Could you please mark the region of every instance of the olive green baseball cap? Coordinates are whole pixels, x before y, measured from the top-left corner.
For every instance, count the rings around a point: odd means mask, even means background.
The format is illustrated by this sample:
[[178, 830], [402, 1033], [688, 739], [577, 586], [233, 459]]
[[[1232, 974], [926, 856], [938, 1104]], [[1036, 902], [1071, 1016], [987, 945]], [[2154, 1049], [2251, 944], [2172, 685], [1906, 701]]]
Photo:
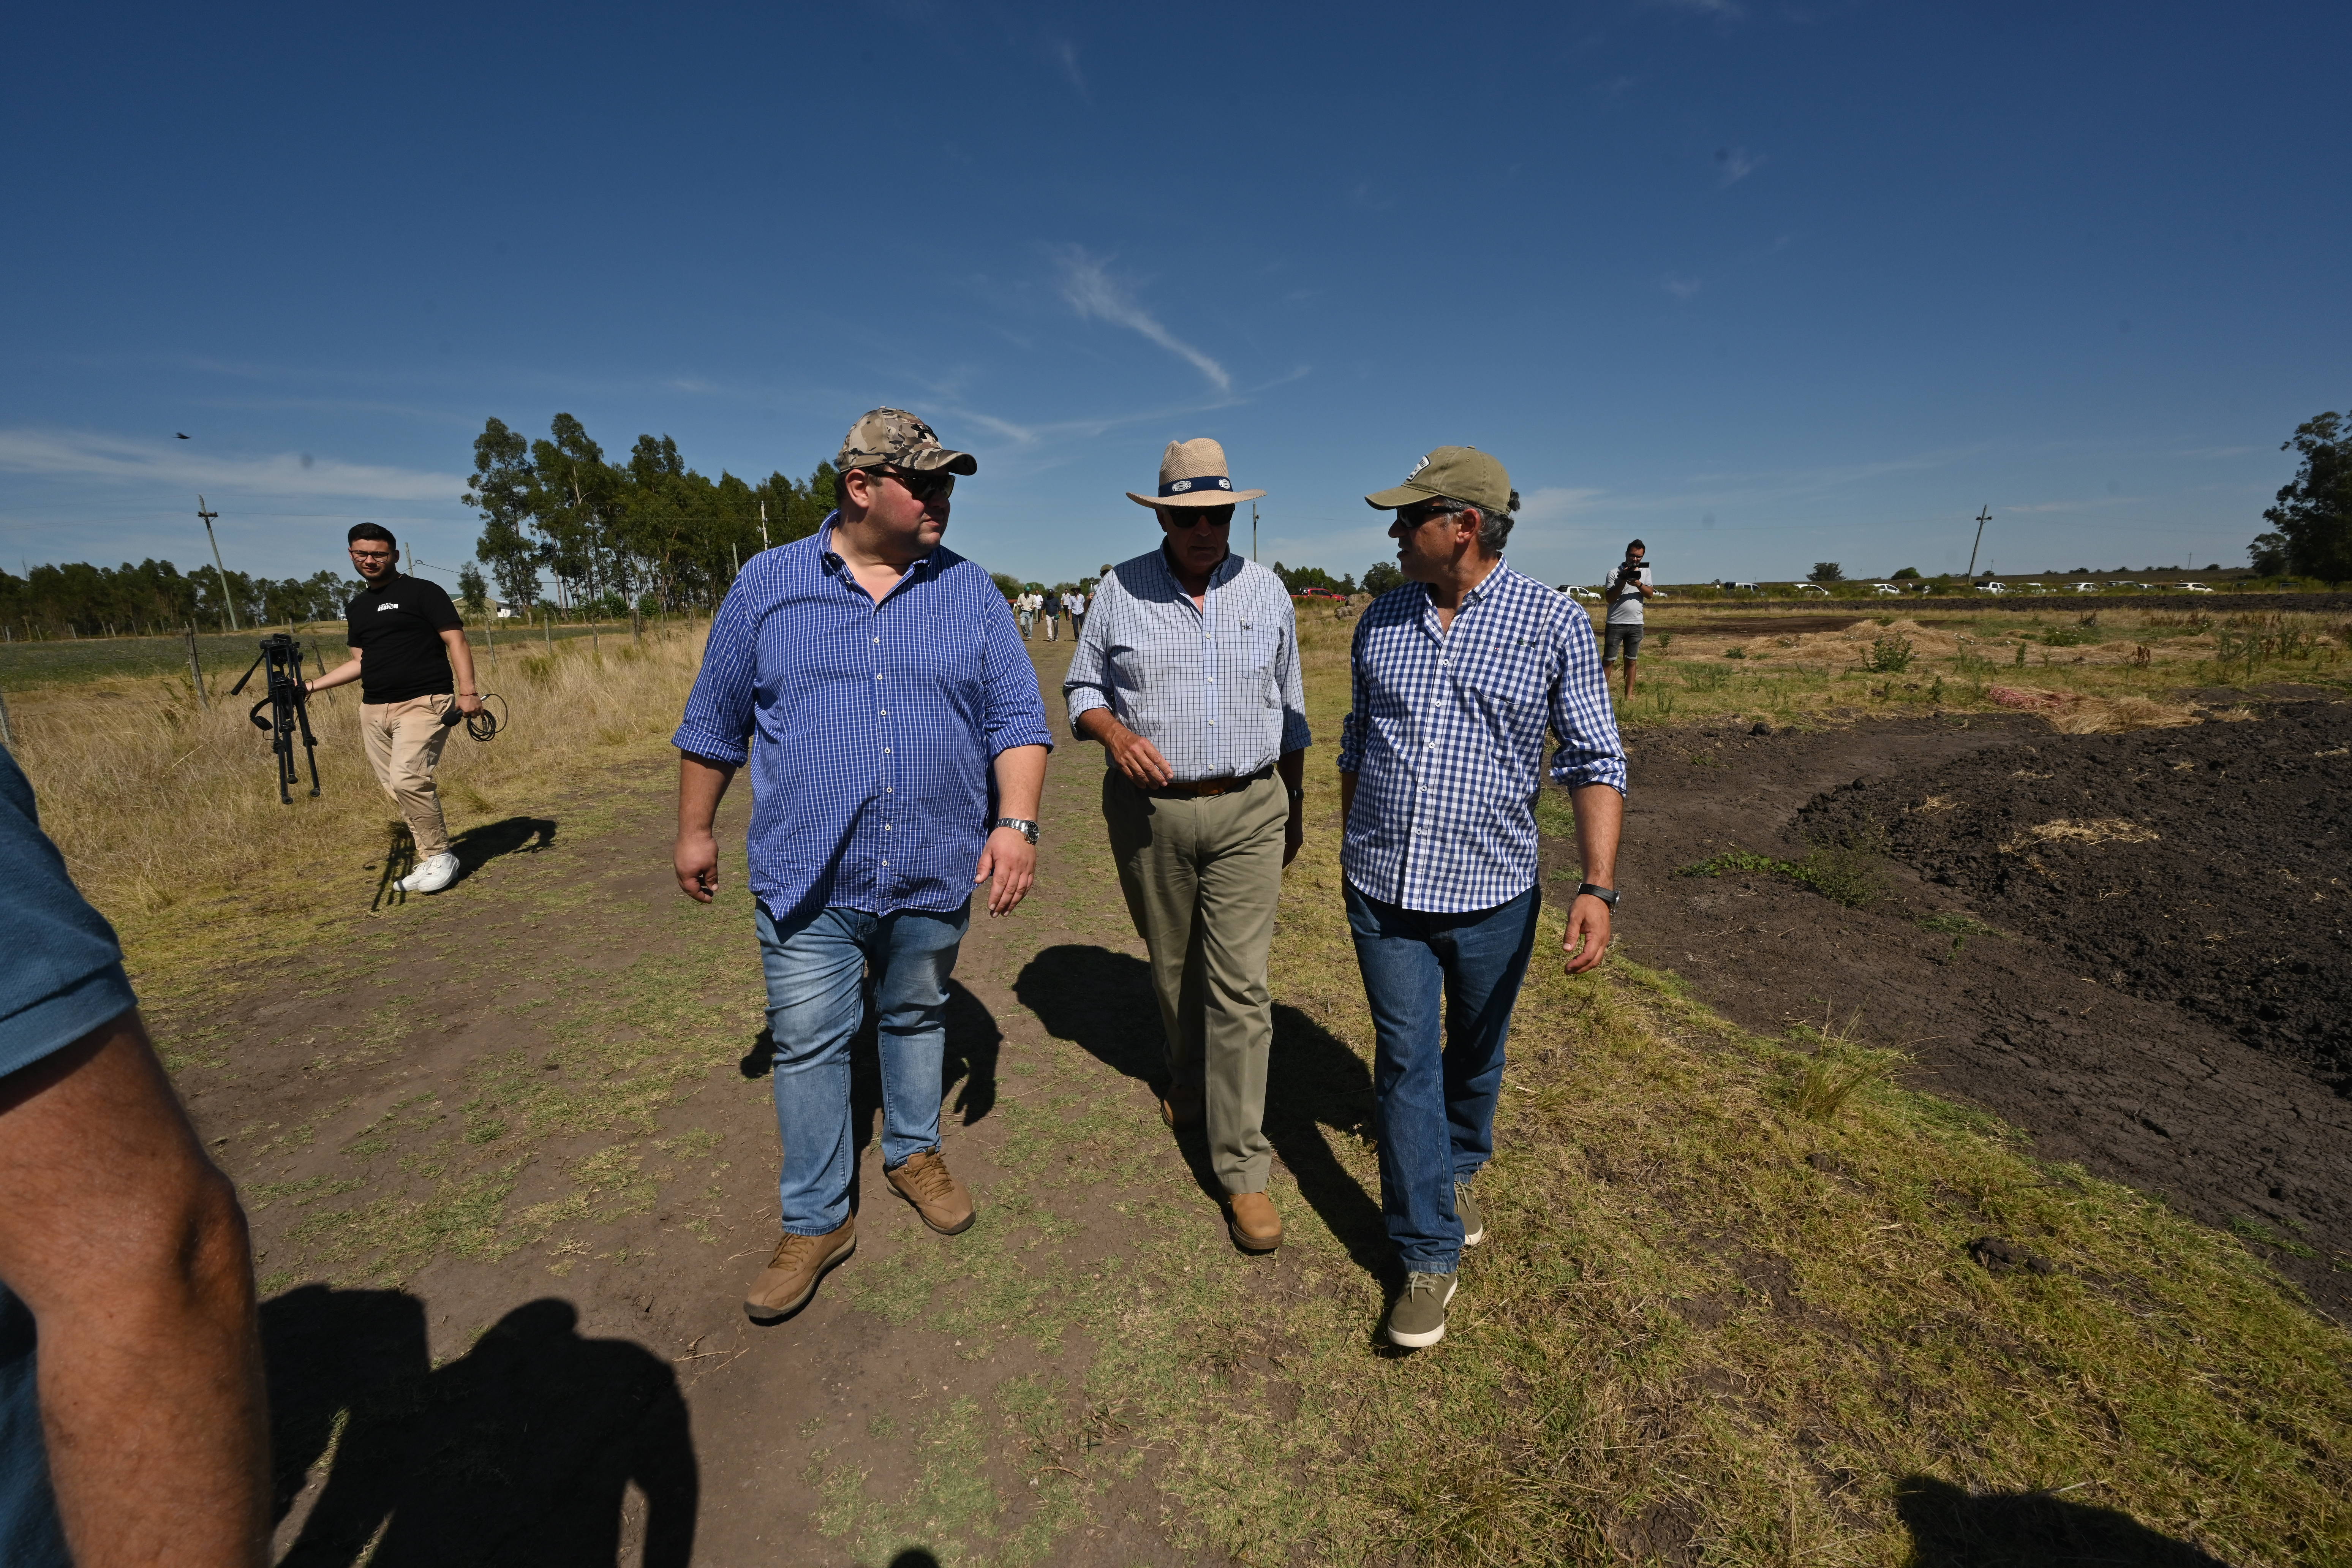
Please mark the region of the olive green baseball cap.
[[1370, 506], [1381, 510], [1395, 510], [1440, 497], [1448, 497], [1495, 511], [1512, 511], [1516, 497], [1503, 464], [1475, 447], [1449, 446], [1434, 448], [1418, 460], [1400, 485], [1365, 497]]
[[908, 412], [886, 406], [874, 409], [860, 417], [848, 432], [835, 463], [838, 470], [891, 466], [916, 472], [943, 469], [961, 477], [976, 474], [977, 461], [972, 455], [944, 448], [929, 426]]

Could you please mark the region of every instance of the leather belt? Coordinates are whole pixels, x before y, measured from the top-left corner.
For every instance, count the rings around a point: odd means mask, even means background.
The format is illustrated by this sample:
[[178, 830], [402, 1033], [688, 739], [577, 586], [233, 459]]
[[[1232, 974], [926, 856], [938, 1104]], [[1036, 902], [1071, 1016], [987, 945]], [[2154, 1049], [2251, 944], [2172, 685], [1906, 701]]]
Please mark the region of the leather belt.
[[1184, 798], [1211, 798], [1243, 790], [1252, 784], [1273, 776], [1274, 767], [1270, 764], [1250, 774], [1237, 777], [1231, 776], [1173, 784], [1140, 791], [1149, 795]]

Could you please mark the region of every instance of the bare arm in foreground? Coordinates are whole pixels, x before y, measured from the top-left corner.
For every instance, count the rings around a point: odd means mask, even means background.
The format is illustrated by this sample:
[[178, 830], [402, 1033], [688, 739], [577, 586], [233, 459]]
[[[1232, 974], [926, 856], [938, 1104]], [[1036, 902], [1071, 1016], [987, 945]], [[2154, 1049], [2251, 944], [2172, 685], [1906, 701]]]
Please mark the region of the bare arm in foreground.
[[170, 1563], [195, 1568], [246, 1568], [267, 1562], [269, 1520], [268, 1421], [247, 1228], [232, 1186], [202, 1152], [134, 1009], [0, 1081], [0, 1275], [36, 1317], [39, 1337], [38, 1386], [48, 1461], [64, 1530], [78, 1568]]

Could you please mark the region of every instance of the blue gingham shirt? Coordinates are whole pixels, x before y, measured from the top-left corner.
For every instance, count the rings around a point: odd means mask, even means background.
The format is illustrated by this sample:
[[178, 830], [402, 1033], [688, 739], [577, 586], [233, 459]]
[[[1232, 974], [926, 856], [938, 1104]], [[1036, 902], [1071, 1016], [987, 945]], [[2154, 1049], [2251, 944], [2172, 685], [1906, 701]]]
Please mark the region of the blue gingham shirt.
[[1342, 870], [1357, 889], [1374, 900], [1427, 912], [1452, 913], [1491, 909], [1521, 895], [1538, 878], [1538, 835], [1534, 816], [1548, 727], [1559, 740], [1550, 776], [1569, 787], [1604, 783], [1624, 793], [1626, 768], [1591, 622], [1573, 601], [1498, 562], [1443, 630], [1426, 585], [1413, 582], [1380, 596], [1364, 611], [1352, 641], [1352, 704], [1344, 724], [1338, 767], [1359, 776], [1342, 847]]
[[1178, 782], [1246, 776], [1311, 743], [1303, 697], [1293, 604], [1280, 579], [1265, 568], [1232, 553], [1212, 572], [1202, 606], [1195, 606], [1171, 567], [1161, 548], [1123, 563], [1099, 582], [1063, 686], [1072, 727], [1086, 711], [1103, 707], [1159, 751]]
[[762, 552], [745, 564], [714, 619], [702, 666], [673, 744], [711, 763], [751, 765], [754, 804], [747, 842], [751, 889], [778, 919], [833, 906], [884, 915], [902, 909], [953, 910], [968, 900], [993, 805], [990, 763], [1008, 747], [1051, 744], [1036, 676], [1003, 597], [985, 571], [941, 545], [915, 563], [877, 605], [831, 547], [834, 516], [813, 536]]

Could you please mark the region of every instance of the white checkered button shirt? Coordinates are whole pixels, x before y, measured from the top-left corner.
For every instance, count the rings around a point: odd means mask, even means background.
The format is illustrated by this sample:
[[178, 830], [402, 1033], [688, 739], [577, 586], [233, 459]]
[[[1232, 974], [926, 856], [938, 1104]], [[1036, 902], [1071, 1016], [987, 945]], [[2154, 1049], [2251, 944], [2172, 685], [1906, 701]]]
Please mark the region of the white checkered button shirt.
[[1064, 685], [1073, 731], [1081, 714], [1101, 707], [1158, 749], [1179, 783], [1249, 775], [1312, 743], [1306, 718], [1293, 605], [1280, 579], [1265, 568], [1231, 553], [1212, 574], [1202, 606], [1195, 606], [1157, 549], [1122, 563], [1098, 584]]
[[1414, 582], [1381, 595], [1362, 614], [1352, 642], [1352, 704], [1344, 724], [1338, 767], [1359, 776], [1341, 849], [1344, 874], [1367, 897], [1420, 911], [1451, 913], [1496, 908], [1524, 892], [1538, 877], [1535, 813], [1548, 728], [1559, 741], [1550, 776], [1569, 787], [1602, 783], [1625, 792], [1626, 766], [1590, 619], [1571, 600], [1499, 563], [1443, 629], [1425, 585]]

